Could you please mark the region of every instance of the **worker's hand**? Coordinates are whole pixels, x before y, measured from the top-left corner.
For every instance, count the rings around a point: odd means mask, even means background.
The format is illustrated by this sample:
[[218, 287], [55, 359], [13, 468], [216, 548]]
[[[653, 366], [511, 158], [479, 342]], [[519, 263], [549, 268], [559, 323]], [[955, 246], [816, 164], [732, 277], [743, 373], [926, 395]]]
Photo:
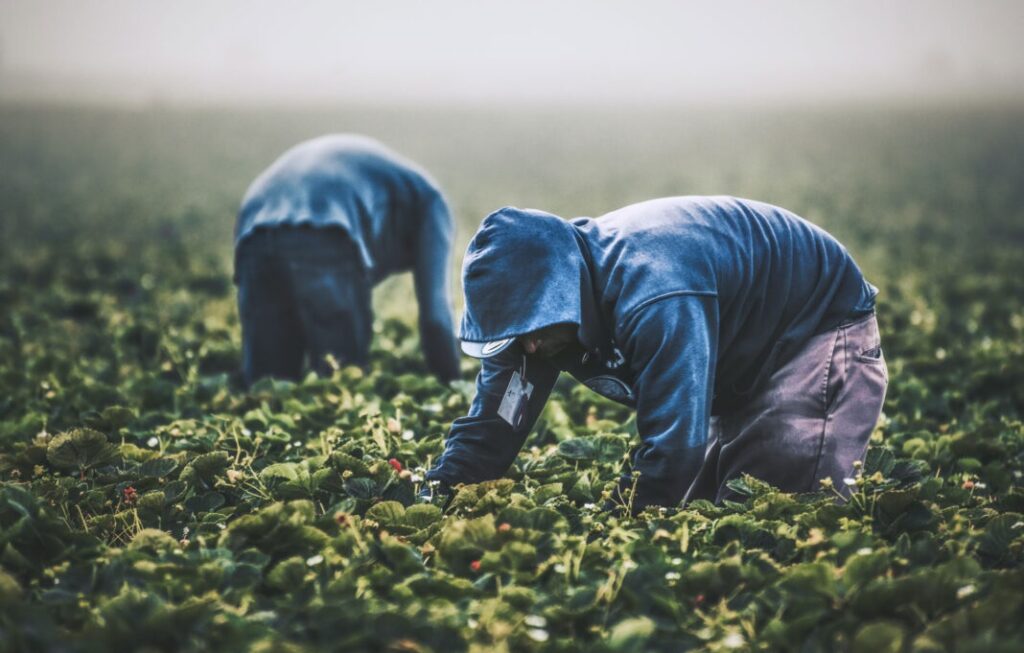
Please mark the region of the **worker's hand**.
[[435, 505], [445, 510], [454, 496], [454, 490], [447, 484], [442, 481], [427, 481], [419, 492], [416, 498], [418, 503], [430, 504]]

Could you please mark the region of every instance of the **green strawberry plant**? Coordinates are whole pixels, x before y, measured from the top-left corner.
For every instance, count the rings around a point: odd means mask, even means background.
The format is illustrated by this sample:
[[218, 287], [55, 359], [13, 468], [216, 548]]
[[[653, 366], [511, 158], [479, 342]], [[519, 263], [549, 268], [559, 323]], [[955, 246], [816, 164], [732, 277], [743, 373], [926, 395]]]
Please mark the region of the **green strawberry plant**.
[[[444, 387], [427, 374], [411, 318], [378, 318], [370, 365], [294, 382], [266, 379], [245, 390], [239, 382], [240, 335], [230, 277], [229, 216], [237, 199], [209, 189], [244, 187], [242, 168], [209, 164], [239, 147], [231, 122], [195, 115], [205, 132], [168, 113], [35, 115], [0, 108], [0, 167], [9, 173], [0, 182], [0, 450], [0, 651], [504, 651], [1016, 651], [1024, 649], [1024, 288], [1020, 252], [1020, 116], [907, 121], [886, 140], [860, 132], [855, 120], [825, 137], [802, 126], [777, 126], [794, 157], [780, 159], [772, 140], [719, 163], [726, 168], [750, 163], [751, 195], [769, 193], [813, 209], [854, 248], [881, 292], [879, 313], [891, 381], [883, 415], [863, 464], [849, 476], [850, 501], [827, 483], [810, 495], [789, 495], [748, 476], [731, 481], [736, 501], [649, 509], [635, 517], [602, 510], [638, 437], [632, 413], [567, 380], [560, 381], [522, 452], [504, 478], [457, 488], [450, 501], [418, 501], [451, 421], [469, 409], [475, 363], [465, 360], [463, 379]], [[596, 184], [572, 197], [568, 166], [532, 161], [517, 173], [537, 169], [557, 202], [587, 204]], [[712, 166], [683, 162], [674, 153], [659, 170], [680, 170], [700, 180]], [[480, 169], [453, 155], [451, 178], [475, 179]], [[842, 161], [818, 148], [849, 138]], [[277, 147], [255, 139], [249, 163]], [[607, 193], [637, 195], [639, 188], [609, 182]], [[881, 174], [879, 160], [902, 166], [907, 175]], [[759, 166], [773, 171], [765, 188], [757, 186]], [[836, 174], [806, 163], [824, 155]], [[164, 168], [146, 177], [154, 151]], [[663, 177], [651, 193], [679, 185]], [[673, 115], [665, 134], [683, 129]]]

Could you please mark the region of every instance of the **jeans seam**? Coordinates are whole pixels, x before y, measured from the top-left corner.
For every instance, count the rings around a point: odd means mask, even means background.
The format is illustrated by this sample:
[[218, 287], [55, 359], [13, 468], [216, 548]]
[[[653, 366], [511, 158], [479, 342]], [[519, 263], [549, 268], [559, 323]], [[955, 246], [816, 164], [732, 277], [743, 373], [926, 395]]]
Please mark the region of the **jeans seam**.
[[814, 469], [811, 476], [809, 492], [814, 490], [814, 482], [818, 475], [829, 418], [828, 409], [828, 387], [831, 374], [832, 362], [835, 353], [835, 349], [840, 339], [843, 334], [841, 329], [837, 329], [836, 335], [825, 361], [825, 366], [824, 380], [822, 392], [822, 425], [820, 433], [815, 461]]
[[847, 378], [849, 370], [849, 341], [847, 332], [843, 331], [843, 364], [842, 375], [844, 380]]

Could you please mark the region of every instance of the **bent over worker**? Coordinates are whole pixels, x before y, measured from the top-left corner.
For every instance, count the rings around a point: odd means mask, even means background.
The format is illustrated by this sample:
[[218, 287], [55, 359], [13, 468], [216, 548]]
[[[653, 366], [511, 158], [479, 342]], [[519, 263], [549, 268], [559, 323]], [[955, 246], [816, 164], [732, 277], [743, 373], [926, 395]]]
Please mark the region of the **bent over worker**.
[[636, 485], [631, 505], [636, 512], [649, 505], [674, 506], [682, 500], [730, 498], [727, 481], [745, 472], [790, 492], [812, 491], [831, 478], [839, 487], [863, 455], [882, 406], [888, 378], [874, 312], [876, 289], [867, 282], [846, 249], [826, 232], [781, 207], [730, 197], [674, 197], [635, 204], [599, 217], [567, 221], [543, 211], [506, 208], [487, 216], [469, 246], [463, 265], [465, 309], [460, 336], [464, 352], [483, 359], [470, 412], [452, 424], [443, 454], [427, 476], [445, 491], [455, 484], [498, 478], [508, 470], [542, 409], [560, 372], [566, 371], [598, 393], [635, 408], [640, 440], [631, 463], [637, 479], [624, 474], [619, 483], [620, 500]]
[[329, 135], [304, 142], [287, 151], [254, 181], [243, 198], [235, 229], [235, 270], [243, 343], [243, 377], [248, 384], [263, 376], [297, 379], [301, 374], [305, 357], [319, 374], [327, 372], [326, 355], [332, 355], [342, 364], [366, 365], [372, 334], [371, 288], [390, 274], [412, 269], [418, 306], [421, 343], [428, 367], [443, 383], [458, 377], [458, 357], [452, 321], [449, 288], [450, 247], [453, 228], [449, 210], [435, 182], [420, 167], [369, 138], [355, 135]]

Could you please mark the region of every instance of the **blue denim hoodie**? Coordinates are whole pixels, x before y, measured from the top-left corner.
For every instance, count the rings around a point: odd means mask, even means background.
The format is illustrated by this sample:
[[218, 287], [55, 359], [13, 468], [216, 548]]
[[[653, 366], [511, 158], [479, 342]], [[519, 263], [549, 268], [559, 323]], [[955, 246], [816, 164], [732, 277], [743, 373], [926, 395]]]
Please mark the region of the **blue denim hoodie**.
[[[522, 335], [559, 322], [576, 325], [580, 346], [549, 358], [526, 354], [518, 343], [483, 361], [470, 414], [453, 422], [443, 454], [427, 477], [449, 485], [494, 479], [507, 471], [540, 413], [560, 372], [566, 371], [598, 393], [635, 408], [641, 442], [633, 458], [633, 470], [640, 472], [634, 507], [677, 504], [694, 479], [704, 457], [710, 417], [739, 404], [797, 352], [809, 337], [873, 310], [877, 290], [867, 282], [845, 248], [826, 232], [782, 208], [730, 197], [674, 197], [635, 204], [595, 219], [579, 218], [568, 222], [543, 211], [504, 208], [487, 217], [469, 246], [462, 271], [466, 307], [459, 336], [465, 341], [486, 342]], [[525, 368], [526, 381], [534, 386], [523, 419], [515, 429], [497, 413], [514, 372]]]
[[458, 377], [458, 354], [455, 346], [449, 286], [450, 251], [454, 228], [448, 207], [436, 183], [423, 169], [369, 137], [347, 134], [322, 136], [296, 145], [281, 156], [251, 184], [241, 204], [235, 230], [236, 250], [253, 230], [293, 225], [344, 229], [358, 250], [370, 283], [374, 285], [391, 274], [412, 269], [419, 310], [421, 342], [430, 369], [443, 380]]

